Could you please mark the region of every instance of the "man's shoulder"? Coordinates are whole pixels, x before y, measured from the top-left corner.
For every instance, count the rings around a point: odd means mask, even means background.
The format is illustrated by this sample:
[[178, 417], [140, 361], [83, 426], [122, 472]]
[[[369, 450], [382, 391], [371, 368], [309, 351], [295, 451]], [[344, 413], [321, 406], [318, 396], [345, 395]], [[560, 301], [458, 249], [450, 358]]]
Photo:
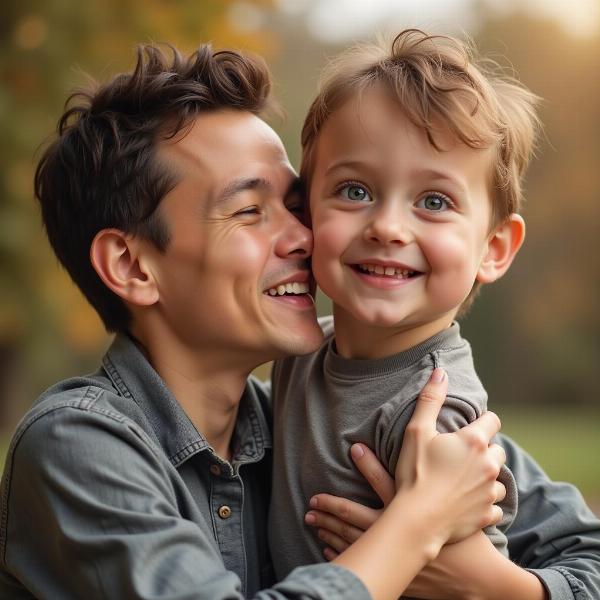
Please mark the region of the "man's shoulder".
[[66, 414], [71, 409], [87, 411], [93, 414], [105, 413], [120, 421], [123, 417], [124, 399], [115, 388], [109, 379], [101, 372], [90, 375], [74, 377], [57, 382], [41, 394], [22, 418], [15, 432], [16, 436], [23, 432], [33, 423], [52, 413]]
[[108, 379], [100, 373], [94, 375], [70, 378], [59, 382], [45, 391], [25, 414], [16, 428], [7, 455], [5, 473], [10, 471], [10, 465], [18, 448], [26, 448], [28, 454], [44, 454], [53, 440], [60, 439], [61, 443], [70, 445], [72, 452], [77, 453], [76, 445], [89, 447], [98, 437], [113, 436], [117, 433], [126, 432], [139, 438], [143, 428], [136, 426], [142, 423], [143, 416], [134, 403], [120, 395]]

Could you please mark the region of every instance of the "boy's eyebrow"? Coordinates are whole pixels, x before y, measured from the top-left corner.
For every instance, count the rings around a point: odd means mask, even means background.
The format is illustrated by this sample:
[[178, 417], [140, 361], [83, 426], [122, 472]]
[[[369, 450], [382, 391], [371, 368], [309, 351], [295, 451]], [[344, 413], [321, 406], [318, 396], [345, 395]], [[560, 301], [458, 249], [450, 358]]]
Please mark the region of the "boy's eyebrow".
[[417, 169], [414, 174], [415, 176], [430, 179], [437, 179], [447, 181], [459, 188], [463, 192], [467, 190], [467, 187], [463, 184], [461, 180], [457, 178], [450, 173], [448, 173], [429, 168]]
[[370, 166], [370, 163], [368, 161], [357, 159], [342, 159], [342, 160], [335, 162], [326, 169], [325, 175], [331, 174], [330, 173], [335, 170], [343, 167], [352, 168]]

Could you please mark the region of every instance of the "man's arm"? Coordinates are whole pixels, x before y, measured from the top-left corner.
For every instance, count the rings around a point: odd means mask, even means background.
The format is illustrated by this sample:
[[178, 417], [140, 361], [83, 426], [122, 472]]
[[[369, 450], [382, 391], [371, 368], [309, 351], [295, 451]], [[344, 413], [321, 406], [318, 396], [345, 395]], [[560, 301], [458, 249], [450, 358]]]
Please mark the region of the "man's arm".
[[[226, 569], [211, 531], [210, 515], [198, 515], [194, 522], [181, 516], [178, 503], [185, 502], [165, 471], [167, 467], [153, 444], [119, 415], [63, 407], [42, 416], [28, 426], [17, 442], [6, 470], [3, 485], [3, 520], [0, 537], [0, 557], [4, 581], [0, 580], [0, 594], [21, 582], [36, 597], [70, 599], [80, 598], [117, 600], [141, 598], [198, 599], [242, 599], [241, 584], [237, 575]], [[263, 600], [346, 598], [370, 598], [361, 581], [348, 571], [334, 565], [315, 565], [297, 571], [271, 589], [259, 592], [255, 598]]]
[[519, 508], [515, 520], [507, 533], [511, 558], [521, 566], [529, 570], [542, 580], [549, 592], [551, 600], [594, 600], [600, 597], [600, 521], [586, 505], [578, 490], [570, 484], [551, 481], [533, 458], [508, 437], [500, 435], [499, 440], [507, 455], [507, 461], [517, 481], [519, 500]]

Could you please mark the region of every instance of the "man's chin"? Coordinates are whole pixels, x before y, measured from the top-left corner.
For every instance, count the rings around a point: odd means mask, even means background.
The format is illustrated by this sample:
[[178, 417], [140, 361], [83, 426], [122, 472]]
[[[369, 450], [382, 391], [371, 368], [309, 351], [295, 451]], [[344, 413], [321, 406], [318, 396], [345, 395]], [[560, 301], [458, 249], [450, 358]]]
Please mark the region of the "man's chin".
[[314, 317], [311, 322], [300, 324], [300, 326], [290, 331], [290, 323], [286, 324], [286, 327], [278, 329], [278, 334], [277, 344], [280, 355], [278, 358], [283, 358], [287, 356], [305, 355], [316, 351], [321, 345], [324, 338], [323, 333]]

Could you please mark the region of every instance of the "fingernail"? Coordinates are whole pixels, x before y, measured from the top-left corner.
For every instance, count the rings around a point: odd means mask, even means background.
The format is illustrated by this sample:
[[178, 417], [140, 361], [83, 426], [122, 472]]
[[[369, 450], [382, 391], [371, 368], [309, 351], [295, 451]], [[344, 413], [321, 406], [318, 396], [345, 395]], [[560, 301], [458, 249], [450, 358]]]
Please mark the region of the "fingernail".
[[312, 525], [316, 524], [316, 516], [313, 514], [315, 513], [308, 512], [305, 516], [305, 521], [307, 524]]
[[351, 452], [352, 456], [356, 459], [363, 457], [365, 453], [363, 448], [361, 444], [353, 444], [351, 448]]
[[434, 369], [430, 378], [430, 381], [434, 383], [440, 383], [444, 380], [446, 376], [446, 371], [442, 368], [438, 367]]
[[312, 497], [310, 500], [309, 505], [310, 503], [311, 508], [317, 508], [318, 506], [318, 501], [317, 497]]

